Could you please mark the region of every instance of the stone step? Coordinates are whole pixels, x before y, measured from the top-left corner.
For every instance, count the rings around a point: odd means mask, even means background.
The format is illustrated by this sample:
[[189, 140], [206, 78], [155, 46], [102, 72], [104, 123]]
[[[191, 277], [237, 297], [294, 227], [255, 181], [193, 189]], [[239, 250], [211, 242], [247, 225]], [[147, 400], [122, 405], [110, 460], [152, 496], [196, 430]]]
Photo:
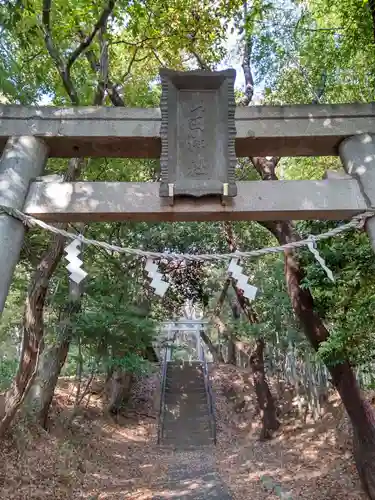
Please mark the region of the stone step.
[[181, 426], [181, 428], [199, 426], [206, 422], [208, 423], [211, 421], [208, 415], [201, 415], [197, 419], [195, 415], [178, 417], [174, 418], [173, 415], [166, 414], [163, 420], [165, 424], [163, 425], [172, 425]]
[[197, 406], [208, 406], [207, 396], [194, 396], [180, 397], [179, 395], [171, 393], [167, 394], [165, 394], [164, 402], [172, 405], [176, 405], [183, 408], [189, 407], [193, 409]]
[[204, 365], [201, 363], [190, 364], [186, 363], [184, 364], [180, 364], [168, 363], [167, 368], [167, 370], [171, 369], [180, 370], [202, 370], [204, 369]]
[[184, 380], [188, 380], [192, 381], [199, 380], [204, 381], [204, 378], [203, 373], [195, 371], [190, 372], [184, 371], [180, 371], [176, 372], [172, 371], [166, 373], [166, 379]]
[[168, 373], [185, 373], [198, 374], [202, 375], [204, 372], [203, 368], [200, 366], [168, 366], [167, 370], [165, 371]]
[[207, 421], [211, 421], [209, 416], [208, 413], [194, 414], [174, 415], [170, 412], [166, 412], [163, 421], [171, 423], [178, 422], [181, 424], [179, 425], [185, 425], [183, 424], [189, 425], [195, 421], [197, 423], [194, 425], [198, 425], [202, 422]]
[[162, 435], [162, 440], [164, 444], [173, 443], [181, 445], [191, 444], [200, 445], [198, 446], [208, 445], [213, 443], [213, 439], [210, 433], [185, 436], [183, 437], [179, 435], [171, 433], [167, 433]]
[[181, 393], [173, 391], [166, 391], [164, 397], [172, 401], [176, 401], [183, 405], [192, 404], [196, 402], [208, 403], [207, 395], [205, 392], [201, 392]]
[[198, 439], [182, 440], [179, 438], [165, 437], [167, 438], [163, 438], [163, 444], [166, 445], [172, 445], [179, 449], [181, 449], [191, 447], [196, 447], [209, 446], [213, 444], [213, 439], [211, 438], [206, 438], [204, 439], [200, 438]]
[[204, 377], [195, 373], [167, 373], [166, 378], [166, 382], [171, 382], [169, 381], [177, 382], [183, 384], [189, 384], [193, 385], [194, 383], [198, 383], [204, 385]]
[[173, 420], [174, 421], [178, 419], [182, 420], [183, 419], [188, 421], [192, 421], [194, 420], [199, 423], [201, 421], [205, 420], [210, 419], [210, 415], [208, 411], [206, 410], [198, 411], [200, 412], [192, 411], [181, 412], [173, 411], [168, 408], [165, 413], [165, 418], [169, 418]]
[[208, 419], [204, 422], [199, 423], [189, 422], [189, 424], [186, 420], [182, 419], [177, 421], [170, 421], [164, 420], [163, 425], [164, 429], [173, 431], [190, 433], [191, 432], [199, 432], [209, 430], [211, 429], [210, 422]]
[[193, 381], [186, 379], [188, 380], [177, 380], [173, 378], [169, 379], [167, 379], [165, 384], [166, 386], [167, 387], [172, 385], [178, 387], [185, 388], [200, 388], [205, 389], [205, 385], [204, 381]]
[[164, 405], [165, 410], [177, 414], [185, 414], [187, 413], [195, 415], [203, 413], [209, 414], [209, 408], [207, 402], [203, 401], [199, 403], [200, 402], [195, 402], [191, 404], [180, 404], [180, 402], [171, 400], [165, 400]]
[[204, 414], [209, 414], [208, 406], [204, 404], [200, 405], [196, 405], [193, 407], [189, 407], [181, 408], [181, 406], [175, 403], [171, 403], [170, 401], [166, 401], [164, 408], [166, 412], [177, 415], [189, 415], [196, 416]]
[[172, 431], [163, 431], [162, 435], [163, 441], [172, 441], [184, 443], [197, 442], [202, 444], [206, 443], [210, 443], [212, 441], [212, 437], [211, 432], [194, 433], [188, 433], [190, 434], [184, 433], [185, 434], [170, 432]]
[[202, 363], [184, 363], [176, 362], [168, 364], [167, 371], [167, 376], [165, 385], [163, 425], [161, 440], [161, 444], [167, 446], [177, 449], [189, 449], [190, 447], [194, 449], [214, 445], [212, 434], [212, 424], [210, 415]]
[[181, 406], [187, 406], [187, 405], [191, 406], [197, 404], [208, 404], [207, 398], [206, 394], [201, 394], [199, 393], [195, 394], [183, 395], [176, 393], [169, 392], [165, 394], [164, 400], [173, 403], [177, 403]]
[[208, 437], [212, 437], [211, 429], [207, 426], [206, 428], [198, 429], [195, 430], [191, 428], [184, 429], [183, 431], [176, 427], [172, 428], [168, 427], [164, 428], [163, 429], [162, 437], [171, 437], [181, 438], [181, 440], [193, 438], [204, 437], [202, 438]]
[[166, 382], [165, 387], [166, 390], [173, 390], [177, 392], [183, 393], [192, 392], [198, 392], [196, 391], [206, 392], [206, 386], [203, 384], [196, 384], [182, 383], [175, 381], [169, 381], [171, 382]]
[[169, 361], [167, 364], [168, 367], [176, 367], [180, 366], [187, 367], [201, 366], [202, 367], [203, 365], [202, 361], [187, 361], [180, 360], [176, 361]]
[[169, 421], [173, 422], [185, 420], [188, 424], [190, 422], [194, 422], [198, 425], [202, 422], [209, 422], [210, 420], [210, 416], [208, 412], [198, 414], [194, 413], [184, 415], [183, 417], [179, 415], [175, 417], [172, 413], [169, 412], [165, 414], [164, 422], [165, 421]]
[[189, 386], [181, 384], [177, 384], [173, 383], [174, 384], [168, 384], [165, 388], [165, 392], [167, 392], [176, 393], [181, 395], [194, 394], [200, 394], [198, 393], [206, 394], [205, 386]]
[[167, 387], [165, 393], [165, 395], [174, 395], [180, 397], [181, 400], [187, 400], [187, 399], [191, 400], [194, 398], [204, 397], [207, 398], [207, 394], [206, 391], [199, 389], [186, 391], [178, 388], [171, 387]]
[[190, 404], [183, 404], [179, 401], [174, 400], [170, 399], [166, 399], [164, 402], [164, 406], [166, 410], [180, 414], [188, 412], [194, 414], [205, 412], [205, 413], [209, 413], [209, 408], [206, 401], [190, 401]]
[[176, 381], [176, 382], [193, 384], [195, 383], [204, 384], [204, 379], [202, 376], [198, 376], [194, 374], [172, 374], [168, 375], [167, 373], [166, 382], [172, 381]]
[[198, 376], [202, 377], [204, 376], [204, 372], [202, 368], [200, 367], [170, 367], [166, 369], [166, 374], [181, 375], [185, 375]]
[[162, 437], [174, 437], [182, 440], [187, 439], [198, 439], [202, 437], [204, 439], [208, 438], [212, 438], [212, 434], [211, 429], [207, 427], [207, 428], [200, 430], [193, 431], [192, 429], [187, 429], [182, 432], [176, 428], [170, 429], [172, 428], [165, 428], [162, 433]]
[[202, 392], [206, 393], [206, 387], [203, 385], [195, 385], [177, 384], [174, 382], [171, 384], [166, 384], [165, 386], [165, 390], [169, 392], [176, 392], [179, 394], [187, 394], [193, 392]]
[[210, 415], [207, 411], [203, 412], [197, 412], [199, 413], [194, 412], [180, 413], [169, 411], [167, 410], [164, 415], [164, 420], [171, 421], [181, 421], [179, 422], [186, 421], [188, 422], [196, 420], [199, 424], [200, 421], [210, 419]]
[[165, 426], [163, 429], [163, 436], [174, 436], [183, 438], [189, 438], [199, 436], [211, 436], [211, 430], [209, 426], [202, 428], [197, 428], [195, 429], [191, 427], [182, 430], [181, 427], [175, 427]]

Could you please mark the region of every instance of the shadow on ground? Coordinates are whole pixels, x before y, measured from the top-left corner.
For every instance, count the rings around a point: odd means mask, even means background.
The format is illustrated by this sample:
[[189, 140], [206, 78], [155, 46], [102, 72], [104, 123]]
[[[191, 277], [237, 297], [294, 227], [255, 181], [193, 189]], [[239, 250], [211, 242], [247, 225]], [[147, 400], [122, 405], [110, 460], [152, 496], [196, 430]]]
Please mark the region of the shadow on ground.
[[361, 491], [350, 453], [350, 439], [339, 430], [343, 414], [335, 399], [320, 422], [303, 424], [292, 418], [284, 418], [283, 431], [270, 442], [258, 442], [258, 424], [250, 398], [247, 411], [239, 415], [233, 411], [233, 404], [223, 388], [224, 381], [237, 379], [229, 367], [221, 367], [213, 374], [218, 422], [218, 444], [211, 454], [210, 450], [178, 452], [156, 446], [157, 423], [157, 409], [153, 414], [149, 405], [115, 419], [104, 415], [102, 402], [98, 396], [92, 396], [88, 405], [81, 408], [76, 418], [70, 423], [72, 407], [66, 387], [60, 386], [54, 405], [52, 423], [48, 433], [19, 423], [8, 440], [0, 442], [0, 498], [6, 500], [42, 500], [49, 498], [60, 500], [109, 500], [208, 499], [212, 498], [223, 499], [270, 500], [276, 498], [275, 490], [279, 487], [294, 500], [336, 500], [345, 495], [346, 499], [358, 500], [366, 498]]

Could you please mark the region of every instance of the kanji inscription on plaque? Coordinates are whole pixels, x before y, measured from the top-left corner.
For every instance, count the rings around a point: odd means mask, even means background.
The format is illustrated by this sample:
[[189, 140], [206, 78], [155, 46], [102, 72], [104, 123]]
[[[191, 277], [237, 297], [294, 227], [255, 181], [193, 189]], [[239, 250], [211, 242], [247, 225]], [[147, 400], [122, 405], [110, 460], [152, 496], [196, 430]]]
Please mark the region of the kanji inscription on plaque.
[[235, 113], [234, 92], [235, 69], [217, 72], [202, 71], [180, 72], [162, 69], [160, 73], [162, 82], [161, 110], [162, 114], [161, 135], [162, 143], [160, 196], [170, 196], [169, 186], [173, 183], [173, 196], [186, 196], [223, 195], [223, 185], [227, 184], [227, 196], [231, 197], [236, 196], [237, 192], [234, 176], [236, 158], [234, 150], [235, 130], [234, 111]]

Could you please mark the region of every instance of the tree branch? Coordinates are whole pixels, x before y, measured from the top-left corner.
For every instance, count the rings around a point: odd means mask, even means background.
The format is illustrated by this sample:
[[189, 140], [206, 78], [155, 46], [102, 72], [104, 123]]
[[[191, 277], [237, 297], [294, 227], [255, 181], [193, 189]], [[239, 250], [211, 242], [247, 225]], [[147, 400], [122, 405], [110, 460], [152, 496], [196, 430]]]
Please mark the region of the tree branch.
[[108, 19], [114, 8], [116, 0], [109, 0], [94, 28], [90, 35], [84, 37], [83, 39], [76, 49], [70, 55], [66, 64], [65, 64], [53, 42], [51, 26], [51, 14], [52, 0], [43, 0], [42, 22], [46, 47], [50, 55], [53, 60], [62, 80], [65, 89], [68, 94], [73, 105], [78, 106], [79, 104], [79, 99], [78, 94], [74, 87], [70, 73], [71, 67], [81, 54], [89, 47], [98, 31], [105, 29]]
[[108, 56], [108, 45], [105, 37], [106, 29], [105, 25], [99, 32], [100, 59], [99, 68], [98, 67], [99, 75], [97, 89], [94, 101], [94, 105], [102, 105], [104, 100], [107, 86], [108, 78], [108, 63], [109, 65]]
[[160, 58], [157, 52], [155, 51], [157, 50], [152, 49], [152, 52], [154, 56], [159, 63], [162, 67], [166, 67], [166, 65]]
[[321, 101], [324, 95], [326, 87], [327, 79], [327, 72], [325, 68], [323, 68], [320, 84], [319, 88], [314, 92], [315, 96], [313, 100], [312, 99], [312, 104], [317, 104], [321, 103]]
[[107, 21], [113, 10], [116, 2], [116, 0], [109, 0], [107, 6], [104, 8], [102, 13], [95, 25], [91, 34], [86, 37], [74, 51], [70, 54], [67, 64], [66, 69], [69, 75], [71, 67], [74, 63], [82, 53], [86, 49], [90, 46], [97, 32], [106, 26]]
[[192, 54], [195, 58], [196, 59], [200, 69], [210, 71], [210, 67], [208, 65], [194, 49], [190, 49]]
[[254, 167], [262, 179], [263, 180], [278, 180], [276, 173], [276, 168], [280, 160], [280, 157], [249, 157]]
[[247, 0], [244, 0], [244, 21], [245, 25], [244, 34], [244, 51], [242, 65], [245, 81], [245, 96], [242, 103], [245, 106], [249, 106], [252, 100], [254, 92], [254, 82], [251, 67], [252, 43], [252, 35], [246, 32], [246, 23], [248, 14], [247, 5]]
[[48, 51], [52, 59], [53, 60], [62, 80], [65, 89], [70, 98], [72, 104], [78, 106], [79, 104], [79, 98], [77, 93], [71, 80], [69, 72], [67, 72], [63, 61], [60, 55], [53, 42], [52, 34], [51, 29], [51, 10], [52, 0], [43, 0], [42, 20], [44, 35], [45, 44]]
[[123, 81], [126, 79], [129, 74], [130, 74], [133, 63], [136, 61], [136, 57], [139, 47], [136, 47], [134, 51], [131, 59], [128, 65], [127, 71], [124, 74], [121, 79]]
[[[125, 103], [119, 93], [117, 89], [115, 84], [108, 78], [105, 90], [103, 86], [103, 91], [107, 90], [107, 94], [111, 101], [114, 106], [118, 107], [125, 106]], [[91, 67], [92, 71], [96, 73], [100, 68], [100, 64], [92, 50], [88, 50], [84, 53]], [[98, 85], [102, 84], [100, 81]]]

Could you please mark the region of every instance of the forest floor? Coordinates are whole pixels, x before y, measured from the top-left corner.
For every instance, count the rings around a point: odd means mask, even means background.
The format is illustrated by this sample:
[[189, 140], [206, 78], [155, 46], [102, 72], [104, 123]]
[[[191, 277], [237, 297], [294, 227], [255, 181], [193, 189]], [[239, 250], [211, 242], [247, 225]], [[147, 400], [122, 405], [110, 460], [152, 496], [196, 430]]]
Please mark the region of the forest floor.
[[[18, 422], [8, 439], [0, 443], [0, 500], [41, 500], [47, 498], [62, 500], [83, 499], [90, 500], [119, 499], [148, 500], [161, 495], [165, 498], [181, 498], [163, 488], [168, 468], [178, 457], [173, 451], [158, 448], [156, 444], [157, 425], [157, 382], [154, 378], [136, 388], [131, 408], [116, 419], [104, 414], [102, 396], [93, 393], [72, 420], [74, 384], [68, 379], [60, 379], [48, 432]], [[211, 374], [216, 395], [216, 406], [218, 426], [218, 444], [213, 452], [217, 470], [235, 500], [271, 500], [281, 497], [274, 492], [278, 485], [290, 499], [335, 500], [345, 495], [346, 499], [364, 500], [351, 456], [347, 421], [336, 397], [332, 397], [318, 423], [308, 420], [304, 424], [284, 408], [282, 431], [271, 442], [258, 441], [259, 425], [255, 417], [254, 394], [246, 371], [227, 366], [213, 368]], [[247, 402], [241, 414], [233, 411], [239, 396]]]

